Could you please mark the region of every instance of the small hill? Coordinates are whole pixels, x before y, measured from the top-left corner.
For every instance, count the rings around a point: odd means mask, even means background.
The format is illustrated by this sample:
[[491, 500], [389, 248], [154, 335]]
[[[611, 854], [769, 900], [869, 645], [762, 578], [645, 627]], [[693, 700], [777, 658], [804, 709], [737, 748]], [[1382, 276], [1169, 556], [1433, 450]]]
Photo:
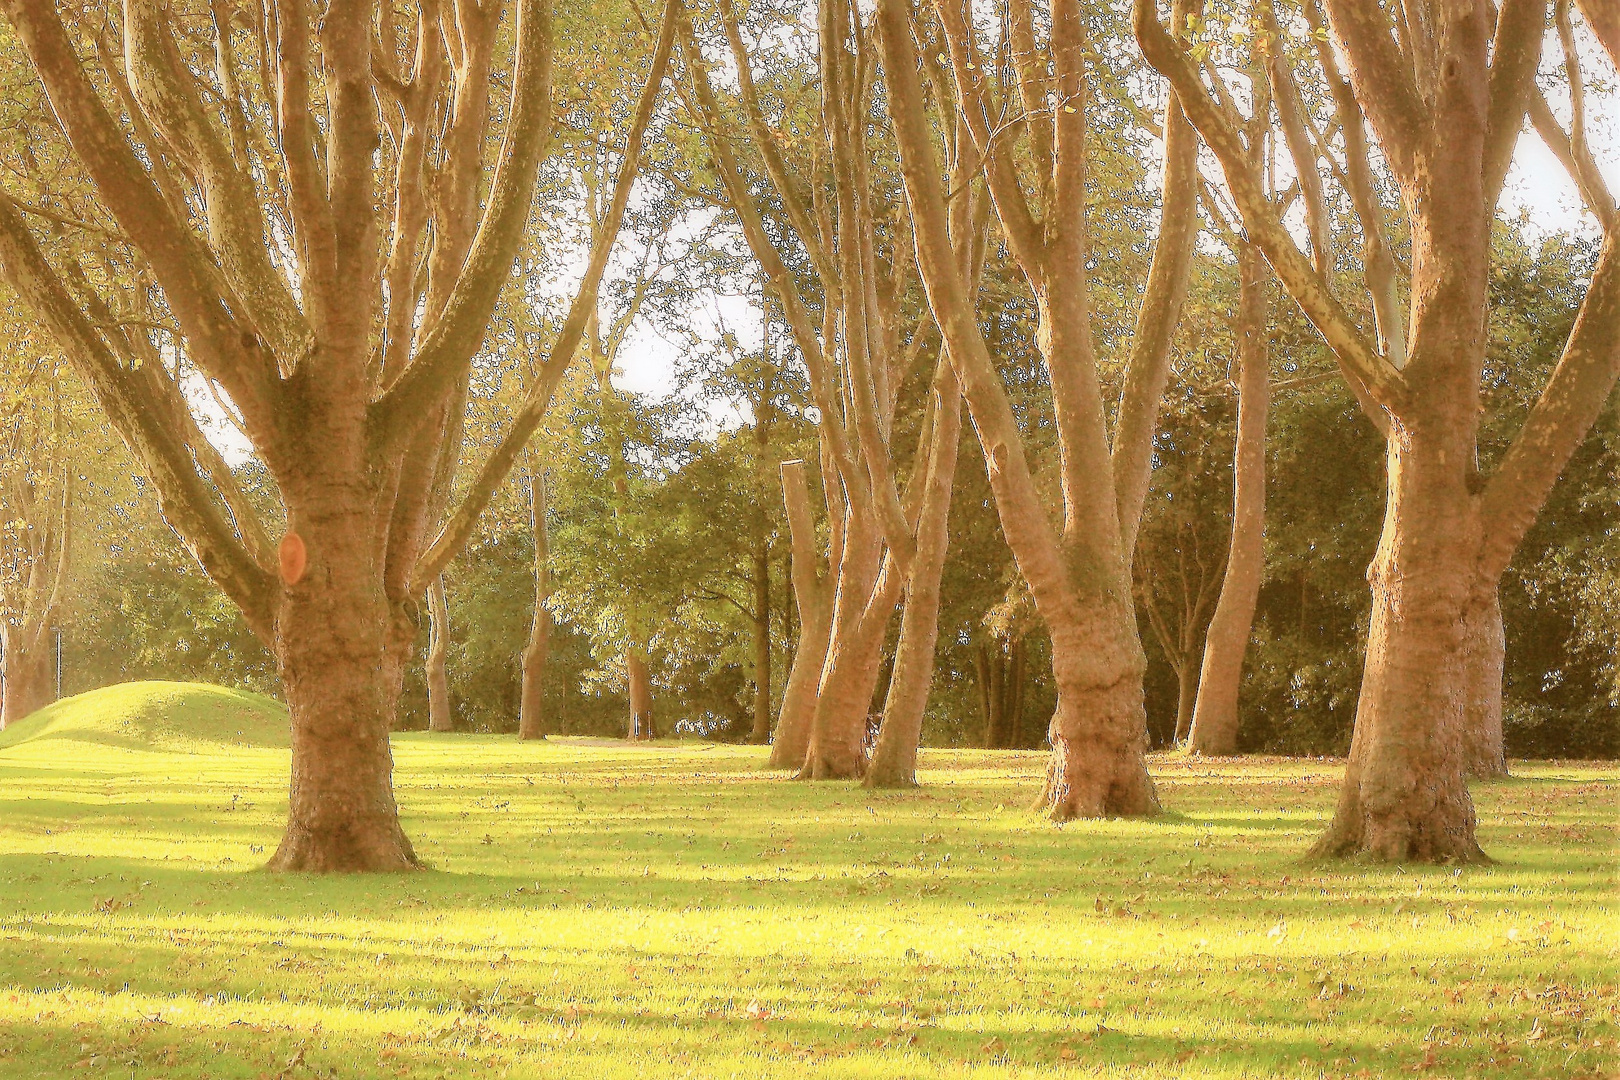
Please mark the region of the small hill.
[[49, 741], [75, 742], [135, 750], [201, 753], [232, 747], [289, 747], [290, 739], [286, 706], [264, 695], [206, 684], [148, 681], [117, 684], [61, 700], [0, 731], [0, 753], [27, 744], [36, 745]]

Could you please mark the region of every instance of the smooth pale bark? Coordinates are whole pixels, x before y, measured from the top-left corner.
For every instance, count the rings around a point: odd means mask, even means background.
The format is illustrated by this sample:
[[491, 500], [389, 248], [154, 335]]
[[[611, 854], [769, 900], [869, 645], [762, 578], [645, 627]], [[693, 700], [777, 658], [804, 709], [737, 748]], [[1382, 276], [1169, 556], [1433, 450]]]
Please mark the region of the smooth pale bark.
[[815, 534], [804, 461], [782, 462], [781, 472], [791, 545], [792, 581], [800, 631], [774, 735], [770, 768], [799, 769], [804, 765], [821, 672], [825, 662], [831, 622], [830, 584], [819, 571]]
[[544, 695], [552, 616], [547, 604], [551, 593], [551, 573], [549, 563], [549, 542], [547, 485], [544, 474], [538, 471], [530, 471], [531, 528], [535, 550], [533, 571], [535, 583], [534, 608], [529, 637], [522, 655], [522, 678], [519, 720], [519, 737], [523, 740], [537, 740], [546, 738]]
[[834, 590], [828, 648], [816, 697], [805, 760], [798, 776], [805, 780], [861, 778], [868, 762], [864, 743], [879, 673], [884, 632], [898, 598], [901, 575], [883, 551], [883, 539], [870, 521], [852, 517], [848, 526]]
[[1237, 751], [1238, 703], [1243, 667], [1264, 569], [1266, 430], [1270, 394], [1268, 332], [1269, 274], [1258, 251], [1248, 244], [1239, 251], [1240, 296], [1235, 328], [1239, 354], [1239, 402], [1234, 461], [1233, 525], [1222, 589], [1207, 634], [1187, 741], [1188, 751], [1206, 755], [1229, 755]]
[[753, 659], [755, 689], [752, 725], [748, 741], [757, 744], [769, 742], [772, 716], [771, 705], [771, 682], [772, 654], [770, 634], [771, 595], [769, 550], [762, 538], [754, 556]]
[[864, 782], [870, 789], [916, 786], [916, 765], [922, 725], [934, 673], [941, 577], [949, 538], [948, 522], [961, 429], [961, 395], [954, 373], [944, 360], [935, 384], [935, 425], [918, 528], [916, 553], [909, 576], [899, 638], [881, 724]]
[[442, 575], [435, 578], [428, 595], [429, 604], [430, 640], [425, 662], [427, 691], [429, 704], [429, 730], [435, 732], [450, 732], [454, 730], [448, 683], [446, 662], [449, 633], [449, 614], [447, 597]]
[[1475, 594], [1466, 610], [1463, 631], [1466, 687], [1463, 765], [1469, 777], [1481, 779], [1505, 778], [1509, 775], [1503, 740], [1503, 679], [1505, 659], [1505, 634], [1498, 588], [1490, 588], [1483, 596]]

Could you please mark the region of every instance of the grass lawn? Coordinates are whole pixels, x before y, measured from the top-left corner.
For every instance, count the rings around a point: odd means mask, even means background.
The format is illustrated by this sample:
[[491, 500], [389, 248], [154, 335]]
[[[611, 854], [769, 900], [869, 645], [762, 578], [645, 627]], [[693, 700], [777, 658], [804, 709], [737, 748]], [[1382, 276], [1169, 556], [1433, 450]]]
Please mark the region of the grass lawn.
[[390, 878], [275, 877], [256, 870], [279, 839], [288, 757], [265, 702], [172, 686], [120, 691], [0, 735], [0, 1076], [9, 1077], [888, 1077], [1566, 1077], [1614, 1075], [1620, 1034], [1614, 897], [1620, 765], [1517, 762], [1517, 779], [1476, 787], [1482, 844], [1500, 863], [1477, 869], [1310, 865], [1298, 860], [1330, 810], [1341, 766], [1328, 760], [1154, 761], [1165, 817], [1052, 826], [1029, 812], [1045, 759], [1035, 752], [925, 752], [920, 791], [871, 795], [849, 784], [802, 784], [763, 770], [764, 749], [691, 743], [627, 746], [583, 739], [524, 745], [509, 737], [400, 735], [394, 745], [405, 825], [434, 871]]

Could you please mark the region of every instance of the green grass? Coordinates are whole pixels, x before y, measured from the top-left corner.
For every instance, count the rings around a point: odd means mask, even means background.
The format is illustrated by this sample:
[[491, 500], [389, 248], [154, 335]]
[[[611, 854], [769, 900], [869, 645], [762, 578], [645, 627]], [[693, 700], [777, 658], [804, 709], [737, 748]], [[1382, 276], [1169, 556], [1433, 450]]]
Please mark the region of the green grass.
[[1612, 1075], [1620, 1023], [1615, 977], [1616, 766], [1579, 763], [1517, 764], [1518, 779], [1476, 788], [1483, 843], [1499, 864], [1476, 869], [1306, 865], [1298, 858], [1329, 812], [1340, 767], [1329, 760], [1154, 761], [1166, 817], [1052, 827], [1029, 812], [1044, 758], [1033, 753], [925, 752], [922, 790], [873, 796], [848, 784], [801, 784], [762, 770], [763, 750], [689, 743], [630, 747], [583, 740], [524, 746], [511, 738], [407, 735], [394, 742], [405, 824], [434, 871], [386, 879], [273, 876], [255, 870], [275, 844], [285, 804], [286, 750], [225, 746], [243, 726], [211, 716], [159, 724], [166, 749], [151, 752], [105, 736], [126, 720], [110, 708], [97, 719], [43, 724], [31, 739], [10, 731], [0, 752], [0, 1077], [907, 1077], [1554, 1077]]

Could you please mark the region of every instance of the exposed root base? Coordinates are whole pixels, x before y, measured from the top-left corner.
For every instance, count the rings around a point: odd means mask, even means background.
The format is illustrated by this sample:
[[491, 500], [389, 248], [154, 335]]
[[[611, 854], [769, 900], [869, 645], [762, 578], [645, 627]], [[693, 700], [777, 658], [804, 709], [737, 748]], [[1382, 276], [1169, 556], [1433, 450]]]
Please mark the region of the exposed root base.
[[1403, 843], [1392, 838], [1370, 844], [1362, 835], [1351, 835], [1346, 831], [1331, 829], [1306, 853], [1305, 860], [1314, 862], [1351, 861], [1381, 864], [1412, 864], [1489, 866], [1495, 862], [1473, 841], [1443, 847], [1432, 845], [1417, 846], [1409, 841]]
[[309, 830], [289, 825], [287, 835], [264, 869], [271, 872], [340, 873], [402, 873], [424, 869], [408, 840], [396, 825], [390, 830], [379, 830], [377, 834], [357, 836], [353, 831], [338, 835], [326, 834], [318, 837]]
[[813, 754], [798, 773], [796, 779], [813, 781], [834, 780], [862, 780], [866, 771], [864, 761], [848, 764], [833, 762]]
[[863, 786], [869, 789], [882, 789], [886, 790], [907, 789], [915, 789], [920, 787], [914, 774], [909, 776], [885, 775], [874, 770], [869, 772], [863, 782]]

